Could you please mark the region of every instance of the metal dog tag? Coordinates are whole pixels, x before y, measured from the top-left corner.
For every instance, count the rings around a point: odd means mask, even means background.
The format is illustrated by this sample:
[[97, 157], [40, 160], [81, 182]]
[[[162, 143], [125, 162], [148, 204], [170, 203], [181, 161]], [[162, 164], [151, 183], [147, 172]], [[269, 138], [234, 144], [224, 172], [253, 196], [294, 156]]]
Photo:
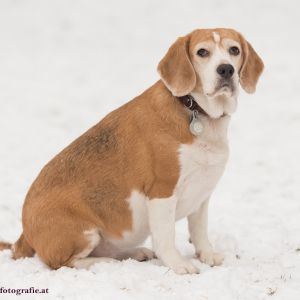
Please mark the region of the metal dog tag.
[[199, 118], [198, 117], [198, 111], [196, 110], [194, 110], [192, 114], [192, 119], [190, 123], [190, 130], [193, 135], [198, 136], [200, 135], [203, 130], [203, 126]]

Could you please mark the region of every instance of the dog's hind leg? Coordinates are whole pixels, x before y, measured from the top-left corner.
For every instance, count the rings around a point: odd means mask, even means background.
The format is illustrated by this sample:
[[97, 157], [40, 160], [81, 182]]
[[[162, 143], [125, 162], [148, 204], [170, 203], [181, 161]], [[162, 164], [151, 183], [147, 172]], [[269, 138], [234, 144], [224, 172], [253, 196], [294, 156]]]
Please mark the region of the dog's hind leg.
[[96, 263], [101, 262], [108, 262], [115, 261], [117, 260], [111, 257], [91, 257], [93, 256], [86, 257], [95, 251], [93, 251], [97, 246], [101, 245], [102, 240], [101, 242], [102, 237], [99, 234], [99, 233], [94, 230], [91, 230], [84, 233], [86, 238], [89, 242], [89, 243], [85, 249], [80, 253], [76, 255], [68, 265], [71, 267], [74, 267], [80, 269], [88, 269], [88, 268]]
[[138, 248], [133, 248], [128, 250], [120, 251], [116, 256], [117, 259], [122, 260], [123, 260], [131, 258], [138, 261], [145, 261], [150, 260], [156, 257], [155, 253], [151, 250], [147, 248], [143, 247], [136, 247]]
[[144, 261], [152, 259], [156, 257], [154, 252], [151, 250], [147, 248], [143, 247], [139, 247], [126, 249], [122, 249], [112, 243], [108, 240], [102, 237], [101, 236], [101, 241], [98, 245], [91, 253], [89, 256], [92, 257], [103, 258], [101, 257], [109, 258], [113, 258], [117, 260], [125, 260], [130, 258], [139, 261]]
[[90, 230], [84, 232], [85, 237], [88, 241], [88, 242], [87, 246], [83, 249], [83, 251], [74, 256], [71, 261], [67, 264], [68, 266], [73, 267], [80, 269], [88, 269], [88, 268], [96, 263], [101, 262], [109, 262], [116, 261], [114, 258], [110, 257], [88, 257], [95, 248], [100, 243], [102, 238], [97, 230]]

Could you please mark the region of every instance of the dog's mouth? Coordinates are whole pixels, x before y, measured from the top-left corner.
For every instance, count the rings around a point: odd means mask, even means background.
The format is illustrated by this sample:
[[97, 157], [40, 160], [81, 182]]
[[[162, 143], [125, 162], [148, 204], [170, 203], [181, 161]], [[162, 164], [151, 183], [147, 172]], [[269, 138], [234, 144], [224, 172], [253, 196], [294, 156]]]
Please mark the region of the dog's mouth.
[[215, 97], [223, 94], [225, 95], [232, 96], [235, 90], [235, 88], [234, 83], [230, 80], [231, 81], [225, 80], [227, 81], [220, 80], [217, 85], [215, 89], [212, 93], [207, 93], [207, 96], [211, 97]]
[[228, 88], [232, 89], [232, 85], [230, 83], [226, 82], [224, 83], [222, 83], [219, 88], [220, 89], [224, 88]]

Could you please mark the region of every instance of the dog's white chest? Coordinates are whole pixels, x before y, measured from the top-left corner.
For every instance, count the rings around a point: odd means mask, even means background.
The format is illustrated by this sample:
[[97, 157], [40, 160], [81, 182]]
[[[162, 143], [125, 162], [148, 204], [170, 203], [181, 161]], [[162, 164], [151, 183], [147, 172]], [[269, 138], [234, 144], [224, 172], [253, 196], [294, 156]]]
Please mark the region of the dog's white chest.
[[181, 145], [179, 152], [179, 158], [181, 169], [179, 179], [175, 189], [175, 193], [178, 200], [176, 211], [176, 218], [177, 220], [187, 216], [199, 208], [202, 202], [206, 200], [210, 196], [222, 174], [228, 157], [228, 151], [227, 144], [216, 142], [206, 142], [198, 138], [192, 145]]

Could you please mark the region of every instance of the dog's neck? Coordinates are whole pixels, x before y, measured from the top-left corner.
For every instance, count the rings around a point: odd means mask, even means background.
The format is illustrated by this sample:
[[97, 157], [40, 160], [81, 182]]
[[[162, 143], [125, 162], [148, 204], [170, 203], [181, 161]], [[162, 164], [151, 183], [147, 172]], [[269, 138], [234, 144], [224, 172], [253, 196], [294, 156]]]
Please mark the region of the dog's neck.
[[[196, 138], [190, 132], [189, 126], [191, 119], [192, 111], [180, 101], [178, 97], [173, 96], [172, 94], [162, 82], [159, 81], [146, 92], [151, 100], [144, 103], [148, 106], [149, 104], [153, 108], [155, 113], [165, 124], [168, 123], [174, 135], [183, 136], [185, 137], [186, 142], [192, 138], [190, 137]], [[204, 127], [204, 130], [200, 137], [209, 139], [222, 140], [226, 139], [227, 133], [227, 129], [230, 118], [230, 116], [226, 115], [220, 118], [212, 118], [206, 113], [201, 113], [199, 116]], [[199, 100], [194, 98], [196, 102]]]
[[208, 118], [214, 119], [216, 120], [224, 117], [228, 115], [224, 113], [219, 117], [217, 118], [212, 118], [198, 103], [198, 101], [196, 101], [193, 95], [189, 94], [188, 95], [177, 97], [180, 102], [189, 110], [192, 111], [190, 112], [196, 111], [200, 114]]
[[196, 111], [200, 114], [202, 114], [208, 117], [210, 116], [205, 112], [203, 108], [201, 108], [195, 100], [193, 96], [188, 94], [188, 95], [183, 96], [179, 97], [178, 96], [178, 100], [187, 108], [191, 111], [197, 110]]
[[[196, 101], [195, 96], [190, 94], [184, 96], [178, 97], [177, 98], [182, 105], [189, 111], [190, 115], [192, 115], [194, 111], [198, 111], [196, 112], [200, 115], [201, 123], [206, 126], [204, 127], [215, 128], [220, 126], [217, 125], [223, 124], [220, 127], [225, 128], [227, 132], [227, 127], [230, 117], [228, 114], [224, 113], [219, 117], [218, 118], [214, 118], [209, 115], [208, 112], [203, 109], [199, 104], [200, 101]], [[225, 126], [223, 125], [226, 124]]]

